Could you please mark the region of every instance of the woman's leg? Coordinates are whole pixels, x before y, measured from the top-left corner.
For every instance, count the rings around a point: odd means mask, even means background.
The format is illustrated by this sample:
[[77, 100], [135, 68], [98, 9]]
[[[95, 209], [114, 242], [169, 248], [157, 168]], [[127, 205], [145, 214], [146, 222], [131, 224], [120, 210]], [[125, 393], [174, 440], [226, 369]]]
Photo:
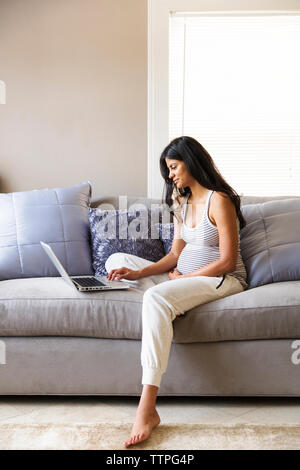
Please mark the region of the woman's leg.
[[136, 413], [135, 421], [133, 425], [129, 439], [123, 443], [127, 447], [136, 443], [146, 440], [150, 435], [152, 431], [160, 422], [160, 418], [158, 413], [156, 409], [156, 401], [157, 397], [158, 387], [151, 385], [143, 385], [143, 389], [139, 403]]
[[[123, 443], [126, 445], [134, 444], [138, 439], [145, 440], [150, 434], [153, 428], [159, 424], [160, 418], [156, 410], [156, 402], [158, 387], [151, 385], [144, 385], [139, 404], [134, 425], [131, 434], [135, 438]], [[134, 255], [119, 252], [111, 255], [107, 260], [105, 264], [106, 271], [109, 272], [113, 269], [117, 269], [125, 266], [131, 269], [139, 269], [155, 263]], [[144, 292], [148, 289], [162, 282], [169, 280], [168, 273], [162, 273], [164, 274], [155, 275], [140, 279], [136, 281], [131, 281], [125, 280], [125, 282], [133, 284], [137, 289]], [[140, 429], [143, 429], [143, 432], [136, 432]]]
[[233, 276], [226, 276], [221, 285], [221, 277], [196, 276], [198, 277], [181, 278], [160, 283], [150, 288], [144, 293], [142, 314], [143, 326], [141, 361], [143, 369], [143, 375], [142, 379], [143, 389], [135, 420], [129, 440], [125, 442], [125, 446], [135, 444], [148, 438], [152, 430], [160, 421], [155, 407], [157, 394], [163, 374], [166, 370], [173, 336], [173, 327], [172, 323], [175, 318], [196, 306], [230, 295], [244, 291], [242, 285]]

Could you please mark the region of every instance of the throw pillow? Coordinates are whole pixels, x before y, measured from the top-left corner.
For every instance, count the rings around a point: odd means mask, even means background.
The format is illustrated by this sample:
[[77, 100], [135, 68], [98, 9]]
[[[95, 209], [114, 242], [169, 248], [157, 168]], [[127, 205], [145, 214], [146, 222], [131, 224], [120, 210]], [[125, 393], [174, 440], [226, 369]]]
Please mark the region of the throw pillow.
[[164, 256], [164, 249], [154, 222], [160, 219], [160, 209], [154, 210], [143, 208], [138, 208], [134, 207], [127, 210], [104, 210], [97, 208], [89, 208], [89, 215], [92, 244], [93, 267], [96, 275], [100, 276], [108, 274], [105, 268], [105, 262], [112, 253], [121, 252], [132, 254], [154, 262], [156, 262]]
[[170, 222], [172, 223], [168, 223], [162, 224], [164, 223], [159, 223], [155, 224], [156, 227], [159, 233], [159, 236], [163, 244], [164, 248], [164, 253], [167, 254], [169, 253], [171, 249], [174, 236], [174, 223]]
[[65, 268], [69, 275], [88, 275], [93, 274], [92, 262], [90, 248], [88, 210], [91, 194], [91, 185], [89, 181], [75, 186], [63, 188], [47, 189], [0, 194], [0, 280], [19, 278], [58, 276], [60, 275], [40, 244], [43, 240], [51, 246]]
[[246, 205], [242, 206], [241, 210], [246, 220], [247, 224], [240, 232], [240, 245], [242, 257], [247, 270], [249, 286], [251, 288], [266, 284], [285, 281], [300, 280], [300, 199], [294, 199], [275, 200], [262, 203]]

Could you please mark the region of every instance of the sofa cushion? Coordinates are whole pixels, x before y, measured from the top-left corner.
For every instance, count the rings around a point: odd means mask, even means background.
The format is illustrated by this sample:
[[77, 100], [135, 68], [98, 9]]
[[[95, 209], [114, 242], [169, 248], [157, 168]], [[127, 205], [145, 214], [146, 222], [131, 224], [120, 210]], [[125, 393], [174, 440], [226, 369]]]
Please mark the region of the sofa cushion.
[[47, 189], [0, 194], [0, 280], [4, 279], [58, 276], [56, 269], [40, 245], [40, 241], [46, 241], [53, 249], [70, 275], [84, 275], [93, 274], [89, 237], [88, 207], [90, 202], [91, 186], [89, 181], [75, 186], [63, 188]]
[[242, 257], [247, 270], [249, 284], [249, 288], [255, 287], [271, 283], [293, 280], [300, 280], [300, 199], [286, 199], [284, 200], [270, 201], [258, 204], [246, 205], [242, 207], [242, 212], [246, 220], [247, 224], [240, 232], [240, 244]]
[[[83, 293], [73, 289], [61, 278], [49, 277], [51, 278], [38, 278], [9, 280], [0, 282], [0, 336], [75, 336], [101, 338], [114, 338], [140, 340], [142, 332], [142, 311], [143, 291], [131, 288], [126, 291], [112, 291]], [[196, 307], [174, 320], [174, 341], [178, 343], [209, 342], [221, 341], [284, 338], [300, 338], [300, 281], [290, 281], [265, 285], [204, 304]]]
[[160, 219], [160, 210], [150, 209], [142, 205], [132, 206], [127, 210], [105, 210], [98, 208], [89, 208], [89, 215], [92, 243], [93, 268], [97, 276], [106, 275], [105, 262], [111, 254], [118, 252], [129, 253], [151, 261], [156, 262], [164, 256], [164, 249], [157, 230], [154, 223]]

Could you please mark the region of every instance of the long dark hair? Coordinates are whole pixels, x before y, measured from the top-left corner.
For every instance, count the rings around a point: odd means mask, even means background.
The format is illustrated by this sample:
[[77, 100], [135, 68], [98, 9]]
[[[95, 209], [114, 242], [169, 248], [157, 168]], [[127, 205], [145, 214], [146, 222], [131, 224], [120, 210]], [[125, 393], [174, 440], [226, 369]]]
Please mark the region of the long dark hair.
[[[194, 138], [186, 136], [181, 136], [171, 141], [163, 151], [160, 157], [160, 169], [162, 176], [165, 181], [165, 185], [163, 198], [165, 203], [170, 207], [174, 206], [174, 201], [173, 197], [175, 192], [175, 200], [179, 203], [179, 197], [191, 194], [190, 187], [178, 188], [169, 177], [169, 170], [166, 163], [165, 158], [173, 159], [183, 161], [191, 175], [204, 187], [210, 190], [219, 191], [226, 193], [235, 205], [237, 216], [239, 220], [241, 229], [246, 226], [246, 221], [240, 209], [241, 202], [239, 196], [236, 192], [224, 179], [217, 168], [212, 158], [203, 146]], [[171, 214], [174, 215], [174, 211], [170, 210]]]

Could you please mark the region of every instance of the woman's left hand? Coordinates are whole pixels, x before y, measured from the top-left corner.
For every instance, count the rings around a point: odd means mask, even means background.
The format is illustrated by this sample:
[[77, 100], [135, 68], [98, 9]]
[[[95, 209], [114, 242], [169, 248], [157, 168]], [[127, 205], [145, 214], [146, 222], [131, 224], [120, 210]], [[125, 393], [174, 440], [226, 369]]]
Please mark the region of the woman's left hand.
[[178, 279], [178, 278], [182, 276], [180, 272], [175, 268], [176, 269], [174, 269], [170, 271], [169, 270], [168, 276], [170, 280]]

